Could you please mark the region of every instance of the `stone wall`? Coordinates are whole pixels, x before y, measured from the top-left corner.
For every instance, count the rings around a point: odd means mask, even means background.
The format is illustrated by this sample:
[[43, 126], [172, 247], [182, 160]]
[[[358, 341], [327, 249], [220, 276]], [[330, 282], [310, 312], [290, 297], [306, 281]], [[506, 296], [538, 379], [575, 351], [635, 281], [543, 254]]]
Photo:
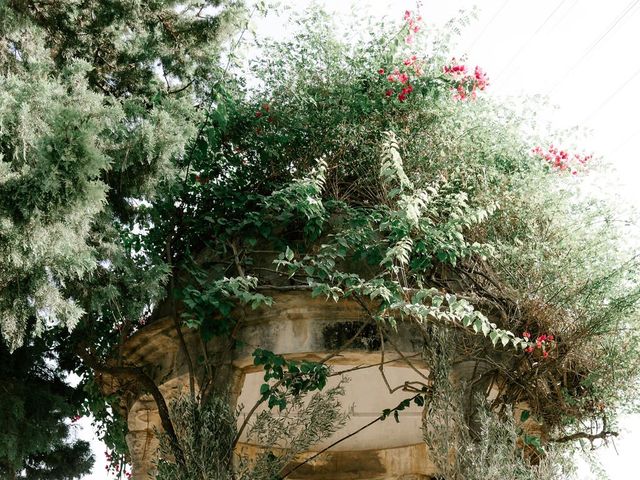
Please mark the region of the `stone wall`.
[[[354, 301], [341, 301], [337, 303], [320, 298], [313, 299], [307, 291], [269, 292], [274, 299], [273, 307], [254, 310], [246, 309], [233, 313], [241, 319], [236, 335], [242, 347], [231, 351], [224, 342], [216, 339], [207, 345], [208, 356], [226, 362], [228, 368], [221, 386], [229, 391], [234, 402], [252, 406], [258, 397], [257, 385], [261, 382], [260, 370], [253, 365], [252, 351], [258, 347], [295, 359], [318, 360], [343, 345], [367, 320], [361, 306]], [[402, 413], [400, 424], [391, 419], [367, 429], [306, 465], [289, 478], [322, 480], [363, 479], [426, 479], [435, 472], [421, 434], [421, 412], [413, 407]], [[127, 341], [123, 352], [127, 363], [146, 367], [168, 402], [189, 391], [189, 380], [187, 363], [179, 347], [172, 318], [162, 318], [139, 331]], [[127, 387], [128, 392], [121, 396], [121, 406], [128, 420], [129, 432], [127, 439], [132, 457], [135, 480], [153, 478], [153, 464], [158, 444], [154, 431], [162, 431], [155, 403], [149, 395], [138, 391], [134, 385], [124, 386], [104, 375], [102, 382], [106, 393]], [[351, 417], [344, 429], [322, 445], [316, 446], [315, 451], [377, 417], [384, 408], [392, 408], [410, 395], [400, 389], [390, 395], [377, 367], [351, 372], [343, 404], [351, 407]], [[423, 338], [414, 329], [399, 324], [398, 330], [388, 338], [404, 356], [412, 358], [410, 365], [387, 345], [385, 371], [393, 387], [407, 380], [417, 380], [429, 371], [420, 359]], [[380, 363], [381, 339], [373, 327], [366, 327], [361, 338], [329, 362], [337, 370]], [[182, 329], [193, 359], [203, 355], [203, 344], [194, 332]], [[237, 448], [247, 454], [256, 453], [261, 446], [247, 443], [244, 436]], [[198, 384], [203, 377], [202, 367], [197, 367]]]

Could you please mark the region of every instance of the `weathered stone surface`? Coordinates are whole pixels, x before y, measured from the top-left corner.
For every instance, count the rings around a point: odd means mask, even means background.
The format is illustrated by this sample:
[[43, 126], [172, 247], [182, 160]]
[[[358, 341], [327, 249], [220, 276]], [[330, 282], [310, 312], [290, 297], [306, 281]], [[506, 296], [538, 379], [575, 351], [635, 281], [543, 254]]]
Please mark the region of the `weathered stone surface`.
[[[258, 395], [259, 369], [254, 366], [251, 354], [258, 347], [296, 359], [319, 360], [346, 342], [367, 320], [361, 306], [354, 301], [327, 302], [322, 298], [311, 299], [309, 292], [271, 292], [275, 304], [270, 308], [234, 312], [240, 320], [237, 336], [242, 347], [229, 353], [226, 343], [216, 340], [207, 345], [207, 356], [227, 362], [228, 370], [221, 387], [231, 392], [232, 400], [251, 406]], [[422, 479], [434, 474], [421, 433], [421, 413], [415, 406], [404, 411], [399, 424], [390, 419], [360, 433], [296, 471], [292, 479], [342, 480], [353, 479]], [[147, 326], [128, 340], [124, 350], [127, 363], [145, 366], [159, 386], [168, 403], [187, 391], [189, 384], [187, 362], [179, 348], [172, 318], [164, 318]], [[155, 403], [148, 395], [133, 391], [123, 397], [122, 405], [127, 415], [130, 433], [127, 438], [134, 467], [134, 480], [153, 478], [154, 457], [158, 443], [153, 432], [162, 430]], [[399, 389], [391, 396], [377, 367], [351, 372], [352, 382], [348, 384], [343, 404], [352, 408], [352, 417], [340, 436], [354, 431], [379, 415], [383, 408], [392, 408], [411, 395]], [[408, 380], [422, 380], [418, 371], [424, 375], [429, 372], [419, 358], [422, 347], [421, 336], [409, 326], [401, 324], [396, 332], [386, 339], [385, 370], [391, 388]], [[381, 338], [375, 329], [365, 327], [364, 339], [354, 343], [329, 362], [338, 370], [367, 365], [377, 366], [381, 359]], [[193, 359], [203, 356], [202, 342], [194, 332], [182, 329]], [[238, 448], [246, 452], [259, 449], [259, 445], [241, 443]], [[115, 386], [106, 376], [102, 381], [106, 391]], [[387, 341], [391, 341], [405, 357], [411, 358], [409, 365]], [[198, 367], [197, 380], [203, 378], [203, 367]], [[315, 449], [321, 449], [335, 439], [331, 439]]]

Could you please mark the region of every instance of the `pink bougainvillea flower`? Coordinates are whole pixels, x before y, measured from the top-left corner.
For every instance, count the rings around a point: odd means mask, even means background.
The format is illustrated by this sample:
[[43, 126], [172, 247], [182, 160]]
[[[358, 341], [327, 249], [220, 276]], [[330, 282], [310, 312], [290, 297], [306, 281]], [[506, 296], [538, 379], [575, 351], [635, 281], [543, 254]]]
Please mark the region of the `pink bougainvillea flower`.
[[406, 10], [404, 14], [404, 20], [409, 20], [411, 17], [412, 16], [412, 12], [408, 10]]
[[573, 176], [577, 175], [582, 171], [586, 170], [586, 163], [593, 157], [590, 155], [583, 155], [575, 153], [572, 153], [564, 149], [560, 149], [552, 144], [545, 150], [538, 146], [534, 147], [531, 153], [544, 159], [553, 170], [562, 171], [569, 171]]
[[456, 90], [456, 94], [453, 97], [461, 101], [466, 99], [467, 97], [467, 93], [465, 90], [464, 86], [460, 83], [455, 90]]
[[386, 90], [385, 94], [387, 97], [391, 97], [389, 96], [393, 95], [394, 91], [392, 89], [388, 89], [389, 90]]
[[530, 346], [526, 348], [525, 351], [525, 352], [529, 353], [533, 352], [534, 349], [533, 346]]
[[406, 35], [405, 42], [408, 46], [409, 45], [413, 44], [414, 40], [414, 36], [415, 35], [411, 34], [407, 36]]
[[475, 86], [480, 90], [484, 90], [489, 83], [488, 78], [485, 72], [478, 66], [476, 66], [475, 69], [474, 73], [475, 81]]
[[531, 335], [528, 331], [524, 331], [526, 332], [523, 332], [522, 336], [527, 339], [528, 339], [532, 336]]

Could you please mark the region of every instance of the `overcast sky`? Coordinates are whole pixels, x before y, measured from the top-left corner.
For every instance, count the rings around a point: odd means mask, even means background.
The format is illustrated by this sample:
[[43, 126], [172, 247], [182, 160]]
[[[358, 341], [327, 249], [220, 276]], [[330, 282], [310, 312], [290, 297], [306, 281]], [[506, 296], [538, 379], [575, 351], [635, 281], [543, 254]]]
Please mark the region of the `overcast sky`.
[[[463, 9], [469, 11], [475, 6], [479, 9], [477, 20], [461, 34], [458, 55], [468, 54], [468, 64], [482, 66], [490, 78], [489, 94], [513, 96], [539, 94], [548, 96], [552, 105], [558, 106], [539, 113], [560, 128], [577, 126], [590, 129], [582, 147], [612, 163], [617, 171], [612, 174], [618, 191], [629, 203], [640, 207], [640, 189], [637, 184], [640, 173], [637, 151], [640, 146], [640, 123], [637, 118], [640, 107], [640, 56], [635, 52], [640, 43], [640, 0], [533, 0], [423, 0], [418, 8], [427, 26], [443, 24]], [[626, 430], [615, 444], [597, 451], [611, 480], [627, 480], [638, 477], [637, 453], [640, 449], [640, 416], [627, 416], [624, 423]], [[379, 17], [401, 18], [406, 9], [416, 10], [416, 1], [323, 0], [323, 4], [339, 18], [347, 19], [352, 7]], [[255, 27], [259, 35], [286, 35], [287, 25], [283, 18], [255, 19]], [[86, 479], [104, 479], [104, 447], [96, 444], [96, 473]], [[310, 3], [306, 1], [286, 2], [298, 9]], [[93, 437], [87, 428], [78, 433], [85, 438]], [[600, 478], [585, 473], [580, 478]]]

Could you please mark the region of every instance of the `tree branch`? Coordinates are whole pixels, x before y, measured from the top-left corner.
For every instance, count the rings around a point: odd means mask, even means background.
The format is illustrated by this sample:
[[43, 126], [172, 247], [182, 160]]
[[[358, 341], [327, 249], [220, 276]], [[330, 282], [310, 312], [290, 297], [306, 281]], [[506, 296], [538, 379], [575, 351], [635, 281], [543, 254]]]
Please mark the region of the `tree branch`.
[[120, 379], [128, 378], [138, 381], [145, 391], [151, 394], [156, 404], [161, 421], [162, 426], [169, 438], [172, 450], [178, 464], [185, 465], [184, 453], [179, 445], [177, 436], [170, 416], [169, 409], [163, 396], [158, 387], [153, 380], [141, 367], [133, 366], [110, 366], [100, 362], [84, 348], [81, 347], [76, 349], [77, 353], [84, 362], [95, 371], [99, 373], [111, 375]]
[[[383, 420], [390, 416], [391, 414], [404, 408], [400, 404], [389, 411], [387, 415], [381, 414], [373, 420], [351, 433], [337, 440], [331, 444], [297, 465], [282, 476], [282, 479], [286, 479], [290, 475], [304, 465], [313, 460], [328, 450], [361, 432], [379, 421]], [[419, 393], [409, 399], [409, 401], [412, 401], [423, 393]]]
[[[256, 402], [246, 416], [237, 433], [231, 445], [231, 449], [235, 448], [243, 432], [247, 426], [251, 418], [260, 405], [265, 401], [268, 396], [261, 396]], [[340, 354], [345, 349], [349, 347], [361, 334], [364, 329], [369, 323], [368, 319], [367, 321], [363, 323], [356, 333], [344, 344], [339, 348], [328, 354], [317, 363], [323, 364], [334, 357]], [[270, 392], [276, 389], [284, 382], [284, 378], [277, 382], [270, 388]]]
[[173, 266], [171, 251], [171, 240], [167, 238], [166, 245], [166, 258], [170, 271], [170, 297], [173, 321], [180, 347], [181, 350], [186, 359], [189, 376], [189, 380], [190, 394], [192, 401], [195, 401], [195, 372], [191, 356], [189, 352], [182, 332], [177, 310], [175, 299], [175, 279], [176, 271]]
[[592, 442], [598, 439], [606, 439], [609, 437], [617, 437], [620, 433], [613, 431], [609, 431], [603, 428], [603, 430], [596, 434], [591, 434], [584, 432], [579, 432], [569, 435], [565, 436], [555, 439], [550, 439], [549, 442], [561, 443], [565, 443], [581, 439], [585, 439]]

